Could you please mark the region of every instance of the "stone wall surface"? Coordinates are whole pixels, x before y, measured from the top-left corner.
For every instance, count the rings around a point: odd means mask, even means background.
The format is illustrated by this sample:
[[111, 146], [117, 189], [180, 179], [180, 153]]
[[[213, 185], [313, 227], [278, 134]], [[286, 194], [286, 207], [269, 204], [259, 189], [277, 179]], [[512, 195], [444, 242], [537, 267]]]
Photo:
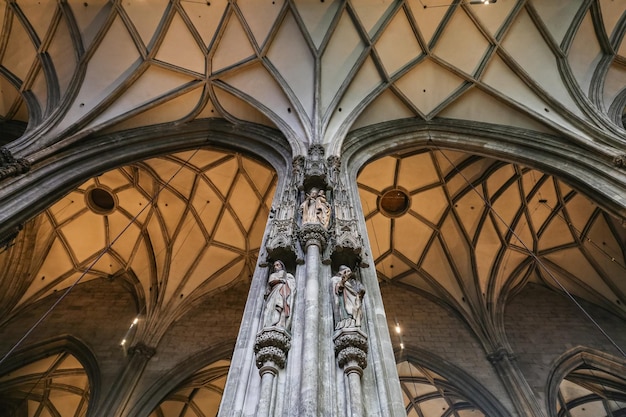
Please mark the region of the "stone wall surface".
[[[120, 344], [137, 314], [136, 306], [132, 296], [119, 282], [102, 279], [96, 279], [76, 286], [18, 348], [16, 352], [27, 351], [34, 346], [62, 335], [72, 336], [84, 343], [93, 353], [97, 361], [101, 377], [100, 386], [101, 395], [105, 397], [107, 392], [114, 386], [127, 361], [126, 353]], [[227, 350], [224, 345], [234, 346], [250, 285], [243, 283], [205, 299], [173, 324], [156, 348], [156, 354], [149, 360], [132, 397], [138, 399], [154, 384], [194, 355], [218, 346], [221, 353]], [[3, 356], [50, 307], [60, 295], [55, 293], [23, 313], [0, 329], [0, 352]], [[199, 363], [186, 377], [209, 363]], [[214, 359], [229, 359], [230, 355]]]
[[[105, 388], [113, 383], [125, 361], [125, 355], [120, 343], [137, 313], [135, 301], [129, 292], [117, 280], [95, 279], [78, 285], [55, 307], [49, 315], [19, 346], [16, 351], [24, 351], [35, 345], [63, 335], [73, 336], [86, 344], [95, 356], [99, 366], [102, 379], [102, 386]], [[61, 296], [61, 292], [56, 292], [28, 309], [0, 329], [0, 352], [4, 355], [51, 306]]]
[[[396, 318], [400, 325], [404, 344], [407, 351], [416, 348], [425, 350], [445, 360], [468, 374], [501, 401], [502, 405], [512, 411], [512, 407], [506, 392], [493, 368], [487, 359], [487, 354], [469, 328], [456, 316], [449, 310], [414, 292], [396, 287], [383, 285], [381, 289], [384, 303], [395, 351], [402, 353], [399, 349], [399, 338], [393, 330]], [[442, 375], [459, 387], [463, 386], [464, 382], [447, 375]]]
[[[621, 355], [573, 302], [564, 295], [538, 285], [531, 284], [511, 300], [505, 313], [507, 335], [520, 368], [529, 384], [539, 399], [541, 404], [545, 406], [546, 386], [550, 373], [559, 357], [569, 350], [579, 346], [595, 349], [624, 360]], [[583, 307], [600, 326], [623, 350], [626, 346], [626, 322], [605, 310], [586, 302], [579, 301]]]
[[[157, 348], [156, 353], [149, 362], [144, 372], [144, 382], [148, 383], [184, 361], [189, 357], [197, 353], [225, 343], [230, 343], [234, 347], [250, 285], [241, 283], [222, 292], [217, 293], [203, 300], [202, 303], [192, 309], [175, 322], [164, 335]], [[199, 364], [198, 369], [202, 368], [205, 364]], [[225, 358], [216, 358], [216, 360]]]

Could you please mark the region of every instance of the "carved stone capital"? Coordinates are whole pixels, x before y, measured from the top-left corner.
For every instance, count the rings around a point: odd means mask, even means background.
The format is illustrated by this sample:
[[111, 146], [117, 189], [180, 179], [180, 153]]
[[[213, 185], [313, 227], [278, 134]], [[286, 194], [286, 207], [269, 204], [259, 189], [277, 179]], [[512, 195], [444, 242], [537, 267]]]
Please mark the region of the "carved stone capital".
[[328, 233], [324, 227], [320, 224], [312, 223], [308, 223], [303, 225], [302, 225], [298, 233], [299, 241], [300, 239], [301, 244], [305, 251], [310, 245], [314, 245], [318, 246], [322, 250], [326, 247], [328, 240]]
[[354, 328], [345, 328], [335, 333], [334, 339], [335, 347], [335, 354], [337, 358], [338, 365], [347, 373], [356, 372], [362, 375], [362, 370], [367, 367], [367, 362], [368, 342], [367, 335], [358, 329]]
[[15, 159], [8, 149], [4, 147], [0, 147], [0, 180], [7, 178], [12, 177], [26, 173], [30, 170], [30, 163], [27, 159], [23, 158], [19, 159]]
[[509, 352], [505, 347], [498, 347], [497, 349], [487, 355], [487, 358], [491, 364], [496, 365], [504, 360], [513, 361], [516, 359], [514, 355]]
[[287, 354], [291, 346], [291, 336], [283, 329], [276, 327], [270, 327], [264, 329], [257, 334], [255, 342], [254, 351], [256, 355], [256, 364], [262, 374], [268, 372], [277, 373], [276, 367], [283, 369], [286, 362]]
[[156, 354], [156, 348], [148, 346], [141, 342], [140, 342], [135, 345], [129, 348], [128, 351], [129, 355], [133, 356], [138, 355], [143, 357], [147, 360]]

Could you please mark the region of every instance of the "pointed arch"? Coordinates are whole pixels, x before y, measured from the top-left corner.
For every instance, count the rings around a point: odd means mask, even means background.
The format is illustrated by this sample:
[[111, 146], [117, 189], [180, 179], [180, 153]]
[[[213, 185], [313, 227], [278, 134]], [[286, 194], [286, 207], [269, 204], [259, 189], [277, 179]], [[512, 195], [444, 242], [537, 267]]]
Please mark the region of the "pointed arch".
[[621, 416], [626, 414], [626, 360], [616, 357], [605, 352], [582, 346], [578, 346], [564, 353], [554, 364], [551, 370], [546, 387], [547, 408], [549, 417], [557, 417], [569, 415], [571, 411], [577, 408], [592, 408], [609, 415]]
[[75, 416], [84, 415], [99, 399], [101, 387], [100, 370], [95, 355], [84, 342], [72, 336], [65, 335], [30, 346], [15, 353], [0, 368], [0, 411], [13, 410], [17, 412], [32, 402], [39, 403], [38, 407], [60, 413], [57, 407], [61, 406], [63, 410], [61, 415], [65, 417], [71, 415], [66, 413], [73, 411]]
[[[148, 417], [165, 401], [169, 399], [187, 401], [183, 397], [175, 395], [182, 389], [189, 388], [194, 391], [206, 386], [207, 390], [216, 392], [221, 398], [222, 392], [212, 384], [216, 379], [226, 378], [229, 366], [225, 362], [230, 362], [236, 340], [226, 340], [208, 349], [202, 351], [186, 359], [175, 366], [158, 380], [147, 390], [142, 398], [138, 401], [129, 414], [138, 417]], [[196, 393], [192, 392], [192, 396]]]
[[[503, 417], [511, 414], [491, 392], [465, 371], [435, 354], [423, 349], [411, 347], [407, 347], [400, 352], [396, 352], [396, 360], [398, 364], [400, 380], [412, 383], [421, 382], [425, 385], [432, 385], [437, 389], [430, 393], [423, 391], [422, 400], [431, 401], [438, 396], [445, 400], [451, 408], [442, 411], [441, 415], [455, 415], [450, 410], [478, 409], [487, 416], [494, 417]], [[408, 369], [422, 369], [421, 376], [415, 374], [403, 375], [400, 368], [404, 362], [408, 362]], [[412, 402], [407, 408], [416, 407], [415, 398], [410, 398], [405, 391], [406, 399]]]

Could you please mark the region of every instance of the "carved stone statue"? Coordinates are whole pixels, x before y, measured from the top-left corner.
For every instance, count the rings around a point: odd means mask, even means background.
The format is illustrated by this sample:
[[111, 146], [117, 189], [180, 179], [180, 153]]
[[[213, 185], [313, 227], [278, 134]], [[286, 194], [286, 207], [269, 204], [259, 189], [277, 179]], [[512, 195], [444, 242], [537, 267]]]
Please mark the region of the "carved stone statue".
[[333, 293], [335, 325], [335, 329], [360, 327], [362, 318], [362, 301], [365, 294], [365, 289], [362, 283], [356, 279], [350, 268], [345, 265], [341, 265], [336, 275], [331, 278], [331, 284]]
[[286, 271], [284, 263], [278, 259], [273, 265], [273, 272], [269, 275], [267, 288], [265, 298], [265, 310], [263, 314], [263, 327], [271, 327], [273, 326], [289, 330], [291, 322], [291, 311], [295, 295], [295, 280], [294, 276]]
[[305, 201], [301, 204], [302, 218], [302, 224], [312, 223], [316, 223], [320, 224], [327, 229], [330, 222], [330, 216], [331, 210], [330, 205], [327, 201], [324, 191], [313, 187], [306, 196]]

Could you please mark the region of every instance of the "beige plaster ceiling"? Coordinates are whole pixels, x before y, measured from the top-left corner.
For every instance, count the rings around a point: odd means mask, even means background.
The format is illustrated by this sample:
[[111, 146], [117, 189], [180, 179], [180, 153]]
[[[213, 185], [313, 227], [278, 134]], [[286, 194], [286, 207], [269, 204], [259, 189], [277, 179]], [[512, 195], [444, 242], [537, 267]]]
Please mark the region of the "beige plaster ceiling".
[[[561, 291], [563, 287], [572, 294], [595, 303], [621, 316], [626, 317], [626, 283], [623, 279], [626, 272], [626, 230], [584, 196], [556, 178], [522, 166], [447, 150], [433, 149], [390, 155], [371, 162], [359, 173], [358, 186], [374, 259], [380, 280], [384, 283], [404, 285], [442, 301], [465, 317], [470, 325], [484, 322], [501, 323], [502, 313], [509, 297], [529, 282], [538, 282]], [[408, 211], [397, 217], [388, 217], [379, 208], [380, 197], [389, 189], [403, 190], [410, 197]]]
[[62, 140], [65, 145], [82, 139], [88, 131], [113, 131], [165, 122], [220, 116], [234, 122], [248, 121], [277, 127], [290, 139], [296, 153], [302, 153], [301, 145], [316, 141], [337, 146], [349, 130], [379, 122], [409, 117], [428, 120], [441, 117], [517, 126], [543, 132], [556, 132], [577, 141], [604, 141], [624, 143], [620, 108], [614, 111], [615, 117], [606, 114], [626, 85], [626, 44], [623, 40], [626, 15], [623, 2], [608, 0], [502, 0], [490, 5], [471, 5], [465, 0], [328, 0], [219, 0], [208, 2], [196, 0], [104, 0], [53, 2], [21, 0], [0, 2], [1, 37], [0, 58], [1, 117], [30, 122], [27, 134], [11, 146], [17, 154], [30, 155]]
[[[89, 180], [58, 201], [38, 217], [37, 245], [31, 266], [30, 284], [15, 307], [14, 312], [21, 311], [46, 296], [67, 289], [71, 284], [97, 278], [124, 279], [134, 289], [139, 313], [146, 319], [145, 331], [155, 338], [198, 297], [226, 288], [241, 279], [246, 280], [253, 274], [276, 183], [274, 170], [248, 157], [224, 151], [196, 150], [152, 159], [110, 171]], [[88, 197], [92, 188], [104, 189], [114, 198], [115, 208], [109, 212], [91, 209]]]

